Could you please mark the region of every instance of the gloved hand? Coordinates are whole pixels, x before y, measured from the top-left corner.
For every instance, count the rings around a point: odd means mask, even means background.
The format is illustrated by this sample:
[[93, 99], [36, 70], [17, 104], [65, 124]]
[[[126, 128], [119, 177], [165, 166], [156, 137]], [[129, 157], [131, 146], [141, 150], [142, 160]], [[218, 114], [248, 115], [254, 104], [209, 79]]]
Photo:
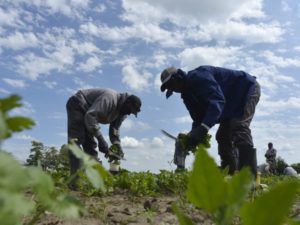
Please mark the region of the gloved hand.
[[195, 148], [198, 144], [203, 143], [204, 143], [206, 136], [208, 132], [208, 129], [202, 125], [199, 126], [193, 129], [188, 133], [188, 137], [187, 144], [189, 148]]
[[109, 149], [106, 155], [104, 156], [110, 160], [107, 161], [112, 162], [114, 160], [119, 160], [124, 158], [124, 153], [120, 144], [113, 144]]
[[99, 151], [105, 154], [107, 154], [109, 150], [107, 142], [105, 140], [102, 135], [98, 135], [100, 136], [97, 136], [98, 143], [98, 147]]
[[177, 141], [179, 144], [181, 148], [182, 149], [187, 152], [188, 152], [188, 142], [189, 136], [187, 134], [183, 133], [179, 133], [177, 137]]

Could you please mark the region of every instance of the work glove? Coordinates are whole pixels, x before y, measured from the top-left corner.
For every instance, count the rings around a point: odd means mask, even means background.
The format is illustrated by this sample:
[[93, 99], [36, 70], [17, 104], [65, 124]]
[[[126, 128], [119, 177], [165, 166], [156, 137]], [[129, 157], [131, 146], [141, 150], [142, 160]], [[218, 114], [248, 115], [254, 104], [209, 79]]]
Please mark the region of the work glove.
[[198, 144], [206, 142], [205, 141], [205, 139], [208, 132], [208, 129], [202, 125], [199, 126], [193, 129], [188, 133], [187, 146], [189, 148], [195, 148]]
[[105, 154], [107, 154], [109, 150], [107, 142], [105, 140], [102, 135], [98, 135], [100, 136], [97, 136], [98, 143], [98, 147], [99, 151]]
[[118, 143], [119, 144], [115, 144], [111, 145], [111, 146], [108, 150], [107, 154], [104, 156], [109, 159], [107, 160], [110, 162], [120, 160], [124, 158], [124, 153], [120, 144]]
[[187, 154], [188, 152], [188, 142], [189, 136], [187, 134], [183, 133], [179, 133], [177, 137], [177, 141], [179, 144], [182, 150], [183, 149]]

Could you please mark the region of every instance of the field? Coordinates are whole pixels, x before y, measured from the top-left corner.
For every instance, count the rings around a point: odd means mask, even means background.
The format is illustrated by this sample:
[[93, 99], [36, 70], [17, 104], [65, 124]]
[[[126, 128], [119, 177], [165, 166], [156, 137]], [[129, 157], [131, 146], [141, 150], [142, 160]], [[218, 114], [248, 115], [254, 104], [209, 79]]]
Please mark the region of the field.
[[[124, 172], [121, 174], [110, 178], [110, 191], [103, 193], [94, 189], [87, 183], [82, 183], [80, 190], [68, 192], [70, 195], [75, 197], [83, 203], [87, 212], [82, 218], [75, 220], [68, 220], [57, 217], [50, 213], [44, 213], [35, 224], [48, 225], [52, 225], [56, 224], [67, 225], [75, 224], [80, 225], [91, 224], [89, 225], [112, 224], [130, 224], [134, 225], [153, 224], [161, 225], [172, 224], [179, 224], [177, 217], [172, 208], [172, 204], [177, 203], [184, 213], [190, 217], [195, 224], [214, 224], [210, 215], [203, 210], [197, 209], [189, 202], [185, 196], [186, 184], [188, 173], [175, 173], [162, 170], [160, 174], [153, 174], [149, 172], [137, 173]], [[262, 178], [262, 183], [267, 183], [271, 186], [275, 185], [279, 182], [291, 178], [280, 176], [267, 176]], [[300, 199], [298, 198], [293, 205], [289, 214], [293, 217], [300, 217]], [[235, 218], [233, 224], [241, 224], [239, 218]]]
[[[261, 183], [268, 185], [268, 188], [261, 188], [260, 183], [254, 181], [248, 168], [243, 169], [233, 176], [228, 176], [226, 170], [222, 171], [218, 168], [213, 158], [208, 153], [210, 137], [208, 135], [206, 142], [199, 145], [193, 150], [195, 158], [192, 170], [179, 172], [169, 171], [160, 171], [159, 175], [149, 172], [132, 172], [123, 170], [117, 175], [111, 175], [95, 160], [86, 154], [74, 143], [65, 144], [59, 151], [52, 147], [48, 147], [38, 142], [32, 142], [32, 148], [25, 165], [19, 162], [10, 154], [0, 149], [0, 219], [1, 225], [28, 225], [39, 224], [48, 225], [85, 224], [89, 225], [98, 224], [178, 224], [182, 225], [207, 224], [228, 225], [232, 224], [255, 225], [278, 225], [285, 224], [300, 225], [300, 183], [298, 177], [278, 176], [267, 176], [261, 178]], [[35, 124], [32, 120], [22, 117], [9, 117], [8, 112], [12, 109], [19, 106], [20, 97], [14, 95], [0, 101], [0, 143], [15, 133], [30, 128]], [[80, 177], [76, 191], [70, 191], [69, 184], [72, 179], [69, 175], [69, 167], [67, 157], [69, 150], [81, 160], [82, 164], [76, 175]]]

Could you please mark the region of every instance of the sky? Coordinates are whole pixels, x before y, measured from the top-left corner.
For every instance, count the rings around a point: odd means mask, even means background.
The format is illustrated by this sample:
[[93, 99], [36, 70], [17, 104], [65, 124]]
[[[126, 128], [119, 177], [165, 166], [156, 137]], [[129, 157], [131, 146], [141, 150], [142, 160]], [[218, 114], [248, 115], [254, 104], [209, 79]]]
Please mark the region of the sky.
[[[129, 116], [120, 129], [126, 161], [122, 161], [122, 167], [132, 171], [149, 171], [157, 172], [162, 169], [176, 169], [172, 162], [175, 142], [161, 134], [160, 129], [164, 129], [176, 136], [180, 132], [189, 132], [192, 121], [178, 93], [166, 100], [164, 93], [160, 92], [160, 73], [165, 67], [173, 66], [189, 71], [201, 65], [211, 65], [246, 71], [256, 77], [262, 88], [262, 94], [251, 127], [259, 163], [265, 162], [264, 156], [268, 142], [272, 142], [280, 155], [288, 164], [300, 162], [299, 148], [300, 144], [300, 74], [300, 0], [229, 0], [225, 1], [209, 0], [100, 0], [0, 0], [0, 98], [5, 97], [13, 93], [22, 96], [23, 107], [16, 110], [11, 114], [27, 116], [35, 120], [37, 125], [31, 130], [18, 133], [4, 143], [2, 147], [21, 160], [25, 160], [29, 154], [32, 140], [39, 141], [45, 145], [59, 148], [67, 141], [67, 125], [65, 104], [69, 97], [79, 89], [90, 88], [112, 88], [119, 92], [126, 92], [138, 95], [142, 100], [142, 110], [138, 117]], [[212, 147], [208, 152], [219, 163], [215, 134], [218, 124], [209, 131], [212, 136]], [[102, 131], [108, 141], [108, 125], [101, 125]], [[191, 166], [194, 157], [190, 155], [187, 159], [187, 167]], [[106, 161], [100, 153], [100, 159]]]

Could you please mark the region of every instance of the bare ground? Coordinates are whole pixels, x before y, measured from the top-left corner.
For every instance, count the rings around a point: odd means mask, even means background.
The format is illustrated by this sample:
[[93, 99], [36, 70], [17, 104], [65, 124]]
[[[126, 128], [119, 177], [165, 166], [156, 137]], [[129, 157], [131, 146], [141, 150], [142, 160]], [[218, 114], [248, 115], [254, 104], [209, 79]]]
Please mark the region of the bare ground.
[[[105, 225], [114, 225], [118, 224], [123, 225], [149, 225], [147, 224], [160, 225], [179, 224], [177, 218], [172, 209], [172, 203], [180, 204], [180, 199], [175, 196], [147, 197], [138, 197], [125, 194], [118, 194], [100, 197], [85, 197], [73, 191], [72, 195], [74, 195], [84, 203], [88, 211], [87, 215], [77, 220], [69, 221], [58, 218], [50, 214], [46, 215], [40, 220], [39, 225]], [[201, 224], [208, 225], [213, 224], [210, 219], [205, 213], [195, 209], [189, 205], [185, 203], [183, 209], [192, 219], [195, 224]]]
[[[127, 193], [107, 195], [102, 197], [88, 197], [83, 195], [79, 192], [72, 192], [71, 194], [82, 201], [85, 205], [88, 212], [85, 216], [77, 220], [70, 221], [62, 219], [50, 214], [47, 214], [36, 224], [41, 225], [126, 225], [172, 225], [179, 225], [177, 218], [172, 209], [172, 204], [175, 203], [180, 206], [185, 213], [187, 215], [193, 220], [194, 224], [209, 225], [214, 224], [209, 216], [204, 212], [196, 209], [187, 203], [182, 201], [178, 196], [172, 195], [156, 197], [139, 197], [128, 194]], [[300, 197], [298, 197], [292, 208], [290, 215], [291, 217], [300, 219]], [[234, 224], [240, 224], [239, 220], [237, 217]]]

